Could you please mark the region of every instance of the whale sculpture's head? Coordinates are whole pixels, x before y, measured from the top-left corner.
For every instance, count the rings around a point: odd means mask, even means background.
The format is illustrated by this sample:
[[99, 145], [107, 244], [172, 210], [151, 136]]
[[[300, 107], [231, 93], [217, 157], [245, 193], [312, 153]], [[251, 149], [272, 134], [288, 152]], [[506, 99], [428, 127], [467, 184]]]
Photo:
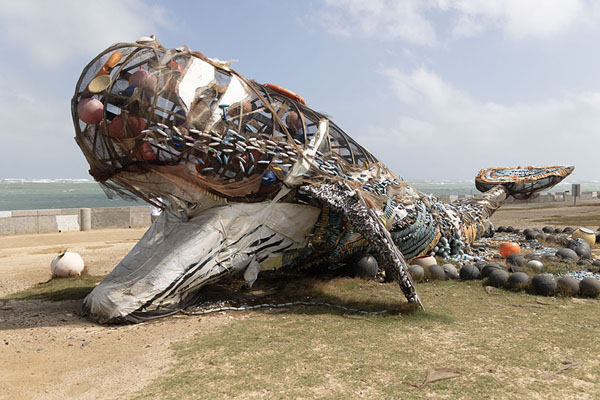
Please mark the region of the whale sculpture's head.
[[122, 194], [132, 194], [151, 202], [159, 196], [177, 209], [191, 215], [215, 202], [259, 202], [273, 197], [283, 185], [293, 188], [305, 181], [318, 182], [333, 178], [346, 181], [356, 188], [363, 187], [371, 176], [382, 182], [397, 180], [396, 176], [380, 163], [368, 152], [323, 115], [308, 108], [301, 96], [274, 85], [262, 85], [247, 79], [232, 70], [227, 63], [208, 58], [183, 46], [176, 49], [166, 50], [155, 39], [147, 38], [136, 43], [122, 43], [114, 45], [95, 58], [84, 70], [78, 82], [72, 104], [72, 112], [76, 130], [76, 139], [91, 166], [90, 174], [105, 186]]

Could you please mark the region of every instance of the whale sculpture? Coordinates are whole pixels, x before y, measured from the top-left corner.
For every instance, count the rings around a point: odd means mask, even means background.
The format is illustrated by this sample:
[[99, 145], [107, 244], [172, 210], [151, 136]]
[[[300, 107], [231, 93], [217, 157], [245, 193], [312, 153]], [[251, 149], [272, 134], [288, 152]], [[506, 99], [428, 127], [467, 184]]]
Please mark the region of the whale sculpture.
[[198, 303], [199, 288], [238, 272], [250, 286], [256, 280], [262, 262], [272, 257], [280, 257], [285, 268], [302, 268], [318, 263], [344, 261], [357, 252], [370, 252], [377, 257], [388, 279], [396, 280], [408, 301], [423, 307], [407, 269], [407, 260], [432, 252], [439, 242], [459, 244], [472, 242], [488, 229], [490, 216], [507, 196], [528, 197], [559, 182], [574, 169], [568, 166], [485, 170], [478, 175], [477, 184], [486, 191], [482, 196], [447, 204], [413, 189], [323, 114], [306, 106], [303, 98], [287, 89], [246, 79], [227, 64], [184, 47], [166, 49], [152, 36], [130, 43], [118, 43], [103, 51], [83, 69], [71, 104], [77, 142], [90, 165], [90, 173], [109, 194], [138, 197], [164, 210], [134, 248], [85, 299], [82, 306], [84, 314], [97, 322], [139, 322], [169, 314]]

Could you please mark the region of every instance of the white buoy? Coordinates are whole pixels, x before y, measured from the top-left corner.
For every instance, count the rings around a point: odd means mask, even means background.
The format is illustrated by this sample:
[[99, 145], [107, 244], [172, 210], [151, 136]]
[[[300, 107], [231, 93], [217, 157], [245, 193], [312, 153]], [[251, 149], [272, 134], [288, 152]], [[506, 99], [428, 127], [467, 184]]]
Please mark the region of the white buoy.
[[77, 276], [81, 275], [84, 268], [84, 262], [82, 258], [79, 254], [73, 252], [65, 251], [54, 258], [51, 263], [51, 273], [53, 278], [64, 278]]

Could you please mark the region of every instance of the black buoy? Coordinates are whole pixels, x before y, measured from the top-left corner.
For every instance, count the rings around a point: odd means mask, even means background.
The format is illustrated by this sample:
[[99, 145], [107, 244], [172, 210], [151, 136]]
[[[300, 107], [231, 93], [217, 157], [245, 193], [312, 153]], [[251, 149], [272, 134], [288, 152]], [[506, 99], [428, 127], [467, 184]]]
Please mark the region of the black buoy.
[[481, 273], [482, 278], [486, 278], [489, 277], [492, 272], [496, 270], [503, 270], [503, 269], [499, 264], [495, 263], [489, 263], [482, 268]]
[[442, 267], [437, 265], [433, 265], [428, 268], [428, 274], [429, 279], [434, 280], [446, 280], [447, 278], [446, 273]]
[[571, 296], [575, 295], [579, 292], [580, 288], [579, 281], [569, 276], [563, 276], [558, 279], [557, 285], [560, 293], [566, 296]]
[[373, 279], [377, 275], [378, 269], [378, 264], [375, 258], [368, 254], [364, 254], [355, 258], [354, 262], [351, 263], [351, 272], [353, 276], [368, 279]]
[[423, 281], [425, 276], [425, 272], [423, 267], [419, 265], [410, 265], [408, 268], [410, 274], [414, 282], [421, 282]]
[[583, 259], [587, 260], [591, 259], [592, 254], [591, 251], [591, 247], [586, 243], [577, 245], [574, 249], [573, 249], [577, 255], [581, 257]]
[[506, 264], [510, 266], [521, 266], [525, 264], [526, 263], [526, 259], [525, 258], [522, 254], [518, 253], [514, 253], [509, 255], [506, 259]]
[[457, 279], [460, 277], [456, 268], [453, 264], [448, 263], [443, 265], [442, 265], [447, 277], [450, 279]]
[[571, 249], [567, 248], [563, 248], [559, 250], [558, 250], [555, 255], [561, 259], [563, 260], [572, 261], [576, 261], [580, 258], [579, 257], [575, 251]]
[[506, 286], [514, 290], [520, 290], [524, 289], [528, 287], [530, 282], [530, 276], [523, 272], [516, 272], [511, 274], [507, 281]]
[[481, 275], [479, 268], [473, 265], [469, 264], [467, 264], [460, 269], [459, 274], [460, 279], [465, 280], [469, 280], [480, 279]]
[[544, 273], [540, 274], [536, 274], [532, 280], [531, 285], [536, 293], [541, 294], [539, 295], [549, 296], [554, 294], [557, 288], [557, 284], [555, 280], [553, 275], [548, 273]]
[[488, 277], [488, 281], [492, 286], [497, 287], [503, 287], [507, 281], [509, 277], [509, 273], [507, 271], [500, 269], [496, 269], [492, 271]]
[[583, 279], [579, 284], [579, 288], [582, 295], [590, 297], [597, 297], [600, 293], [600, 281], [595, 278], [589, 277]]

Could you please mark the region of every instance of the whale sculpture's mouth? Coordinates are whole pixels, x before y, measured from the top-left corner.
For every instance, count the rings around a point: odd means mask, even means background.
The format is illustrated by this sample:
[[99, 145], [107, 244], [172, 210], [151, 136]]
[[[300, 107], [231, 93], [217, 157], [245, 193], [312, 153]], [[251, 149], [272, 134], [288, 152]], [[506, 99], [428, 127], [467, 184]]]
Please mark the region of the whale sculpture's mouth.
[[[183, 220], [169, 209], [163, 212], [132, 250], [84, 301], [83, 312], [96, 322], [139, 322], [173, 313], [180, 309], [198, 302], [197, 296], [199, 288], [235, 273], [243, 273], [245, 279], [251, 286], [260, 271], [260, 263], [273, 256], [303, 247], [306, 243], [306, 236], [312, 228], [319, 214], [319, 209], [298, 204], [273, 202], [265, 203], [238, 203], [234, 204], [216, 203], [207, 198], [204, 203], [213, 205], [187, 220]], [[295, 230], [290, 230], [283, 220], [294, 224]]]

